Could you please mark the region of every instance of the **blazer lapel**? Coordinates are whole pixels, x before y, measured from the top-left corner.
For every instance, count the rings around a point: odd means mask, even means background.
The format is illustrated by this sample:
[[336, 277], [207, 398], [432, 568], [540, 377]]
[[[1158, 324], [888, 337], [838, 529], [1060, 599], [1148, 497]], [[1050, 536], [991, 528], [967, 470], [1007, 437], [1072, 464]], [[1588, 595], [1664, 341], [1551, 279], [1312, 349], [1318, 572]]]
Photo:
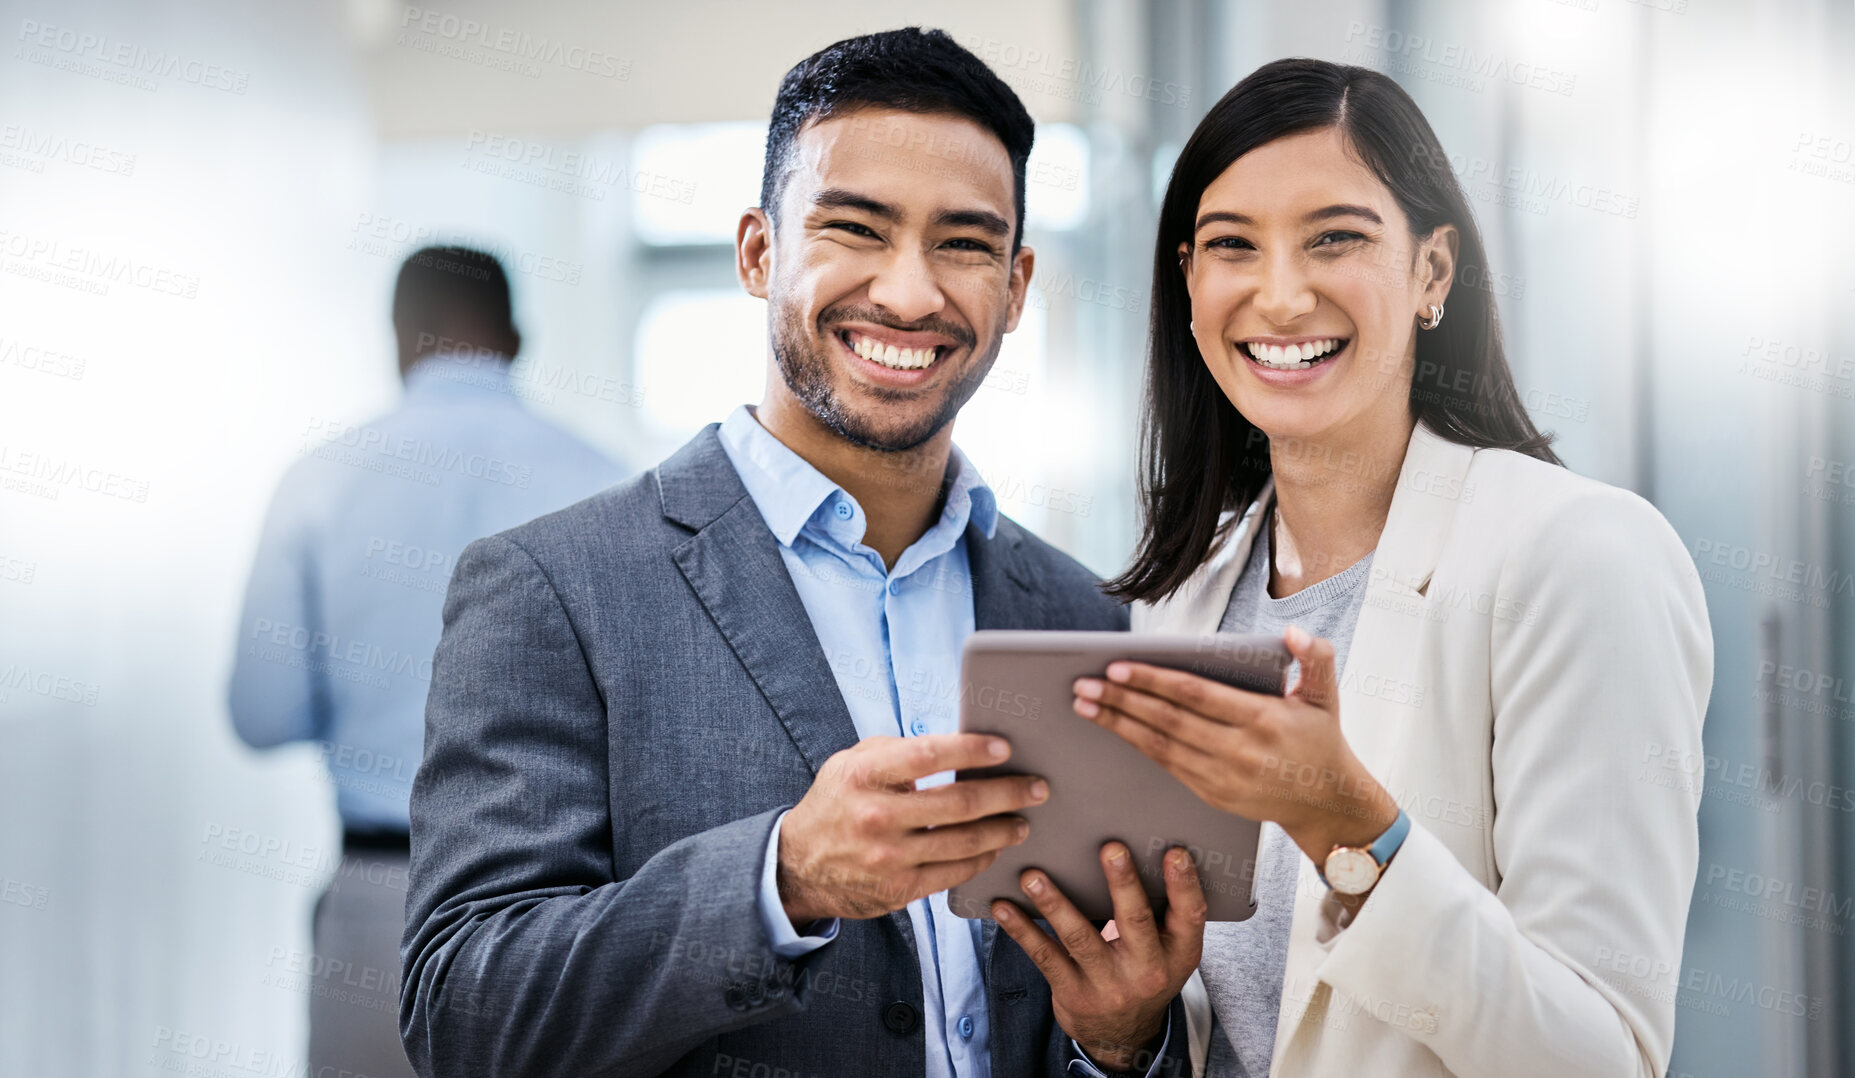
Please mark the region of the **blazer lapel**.
[[1180, 633], [1207, 635], [1218, 631], [1238, 577], [1249, 557], [1263, 512], [1273, 499], [1273, 481], [1271, 477], [1243, 512], [1242, 516], [1219, 549], [1172, 595], [1153, 605], [1135, 604], [1133, 631]]
[[[1395, 795], [1400, 793], [1397, 758], [1403, 732], [1399, 718], [1412, 712], [1382, 695], [1368, 695], [1361, 687], [1400, 681], [1416, 669], [1428, 588], [1460, 502], [1473, 499], [1472, 482], [1466, 478], [1475, 450], [1446, 440], [1419, 423], [1408, 444], [1384, 530], [1374, 556], [1366, 594], [1341, 679], [1340, 710], [1342, 729], [1349, 745], [1372, 772]], [[1309, 862], [1301, 865], [1288, 966], [1289, 982], [1300, 986], [1295, 992], [1284, 992], [1279, 1019], [1277, 1061], [1283, 1060], [1304, 1023], [1310, 1003], [1317, 993], [1325, 1001], [1329, 990], [1311, 980], [1319, 958], [1307, 954], [1323, 888]]]
[[703, 606], [762, 693], [815, 775], [828, 757], [860, 740], [811, 622], [778, 549], [778, 543], [743, 486], [711, 425], [659, 467], [658, 479], [666, 516], [697, 531], [672, 553], [675, 561]]
[[1360, 686], [1402, 682], [1416, 666], [1417, 649], [1427, 634], [1421, 633], [1431, 579], [1461, 502], [1473, 498], [1473, 484], [1467, 477], [1475, 450], [1445, 440], [1421, 424], [1415, 428], [1402, 465], [1397, 486], [1376, 553], [1341, 686], [1341, 724], [1349, 743], [1382, 782], [1392, 777], [1386, 772], [1403, 740], [1397, 719], [1411, 712], [1383, 696], [1368, 696]]

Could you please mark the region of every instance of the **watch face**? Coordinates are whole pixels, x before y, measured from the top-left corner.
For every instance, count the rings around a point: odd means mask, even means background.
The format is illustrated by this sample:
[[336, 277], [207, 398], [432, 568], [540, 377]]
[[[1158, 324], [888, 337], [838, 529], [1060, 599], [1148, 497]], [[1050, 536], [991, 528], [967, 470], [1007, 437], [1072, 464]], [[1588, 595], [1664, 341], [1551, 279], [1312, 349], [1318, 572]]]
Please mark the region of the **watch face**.
[[1324, 870], [1327, 881], [1332, 890], [1343, 894], [1354, 895], [1363, 893], [1372, 887], [1378, 875], [1378, 865], [1369, 852], [1356, 848], [1340, 848], [1331, 852], [1326, 861]]

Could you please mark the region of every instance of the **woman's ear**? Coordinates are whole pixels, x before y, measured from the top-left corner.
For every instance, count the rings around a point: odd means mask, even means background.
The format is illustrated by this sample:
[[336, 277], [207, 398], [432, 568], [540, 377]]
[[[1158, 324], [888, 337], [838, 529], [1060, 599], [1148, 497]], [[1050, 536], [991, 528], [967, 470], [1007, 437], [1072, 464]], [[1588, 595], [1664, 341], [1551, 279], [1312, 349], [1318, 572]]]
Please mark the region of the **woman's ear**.
[[1445, 223], [1437, 226], [1423, 242], [1419, 251], [1417, 268], [1422, 287], [1420, 317], [1427, 317], [1430, 304], [1444, 306], [1453, 285], [1459, 248], [1459, 232], [1454, 224]]
[[1182, 271], [1186, 270], [1190, 257], [1191, 248], [1189, 242], [1181, 242], [1178, 247], [1179, 263]]

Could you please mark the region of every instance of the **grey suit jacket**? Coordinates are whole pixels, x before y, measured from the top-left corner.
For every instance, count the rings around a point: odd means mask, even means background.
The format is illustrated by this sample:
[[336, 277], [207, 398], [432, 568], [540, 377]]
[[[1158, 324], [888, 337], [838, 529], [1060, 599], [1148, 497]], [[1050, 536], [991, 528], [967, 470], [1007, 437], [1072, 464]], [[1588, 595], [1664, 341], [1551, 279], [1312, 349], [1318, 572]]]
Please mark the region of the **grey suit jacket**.
[[[447, 596], [427, 711], [425, 753], [412, 793], [412, 855], [400, 1013], [403, 1041], [418, 1072], [431, 1076], [627, 1075], [920, 1076], [925, 1070], [921, 974], [907, 914], [844, 923], [833, 943], [792, 961], [774, 955], [756, 905], [764, 849], [777, 814], [803, 797], [823, 761], [859, 738], [775, 541], [710, 427], [656, 469], [567, 509], [470, 545], [460, 557]], [[967, 531], [977, 627], [1124, 630], [1128, 613], [1102, 596], [1088, 572], [1002, 516], [992, 539]], [[1065, 1073], [1069, 1041], [1054, 1023], [1047, 984], [1019, 947], [988, 921], [983, 936], [993, 1078]], [[1183, 1057], [1185, 1036], [1174, 1035], [1169, 1055]]]

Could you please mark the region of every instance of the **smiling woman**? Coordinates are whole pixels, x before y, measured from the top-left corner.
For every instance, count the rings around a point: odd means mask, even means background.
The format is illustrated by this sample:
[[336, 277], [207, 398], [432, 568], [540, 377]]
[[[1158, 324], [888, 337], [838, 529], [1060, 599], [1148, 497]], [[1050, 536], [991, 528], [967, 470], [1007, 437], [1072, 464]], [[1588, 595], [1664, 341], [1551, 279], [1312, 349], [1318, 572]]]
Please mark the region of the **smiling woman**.
[[1646, 501], [1564, 470], [1525, 413], [1507, 366], [1491, 295], [1457, 283], [1486, 277], [1482, 241], [1437, 139], [1409, 97], [1382, 74], [1305, 59], [1262, 67], [1212, 108], [1182, 152], [1164, 200], [1156, 247], [1140, 551], [1114, 589], [1135, 601], [1135, 631], [1281, 633], [1300, 670], [1287, 697], [1262, 697], [1182, 672], [1123, 662], [1075, 683], [1075, 712], [1129, 740], [1209, 804], [1264, 824], [1256, 871], [1257, 913], [1246, 922], [1207, 926], [1198, 981], [1185, 990], [1194, 1062], [1209, 1075], [1657, 1075], [1667, 1069], [1675, 1019], [1674, 995], [1604, 974], [1607, 955], [1628, 954], [1659, 970], [1677, 969], [1697, 859], [1697, 792], [1645, 784], [1633, 772], [1646, 744], [1697, 753], [1713, 664], [1707, 614], [1695, 571], [1674, 531]]
[[[1388, 78], [1370, 71], [1308, 61], [1282, 61], [1255, 72], [1208, 114], [1180, 153], [1162, 205], [1154, 258], [1152, 334], [1140, 473], [1147, 520], [1134, 565], [1113, 583], [1122, 597], [1152, 600], [1174, 591], [1211, 550], [1224, 514], [1252, 502], [1270, 475], [1270, 445], [1242, 400], [1225, 395], [1238, 381], [1231, 365], [1205, 363], [1187, 267], [1199, 285], [1220, 295], [1265, 271], [1275, 288], [1290, 264], [1379, 307], [1386, 292], [1411, 285], [1418, 256], [1446, 256], [1456, 281], [1483, 281], [1490, 270], [1481, 235], [1439, 141], [1407, 94]], [[1557, 464], [1558, 460], [1523, 408], [1505, 357], [1493, 293], [1443, 284], [1449, 317], [1411, 342], [1416, 320], [1384, 325], [1360, 342], [1343, 323], [1290, 337], [1253, 328], [1242, 345], [1255, 360], [1256, 390], [1310, 380], [1263, 375], [1262, 368], [1292, 370], [1326, 340], [1350, 347], [1354, 392], [1381, 396], [1407, 389], [1413, 416], [1464, 445], [1510, 449]], [[1256, 206], [1261, 175], [1269, 176], [1274, 239], [1289, 239], [1264, 262], [1250, 215], [1231, 206]], [[1319, 198], [1328, 171], [1306, 171], [1333, 159], [1344, 176], [1330, 200]], [[1429, 374], [1420, 388], [1411, 377], [1418, 364]], [[1214, 352], [1221, 327], [1205, 323]], [[1266, 303], [1306, 301], [1270, 293]], [[1419, 243], [1437, 232], [1442, 248]], [[1266, 311], [1288, 319], [1293, 312], [1269, 306]], [[1288, 360], [1288, 345], [1309, 354]]]

